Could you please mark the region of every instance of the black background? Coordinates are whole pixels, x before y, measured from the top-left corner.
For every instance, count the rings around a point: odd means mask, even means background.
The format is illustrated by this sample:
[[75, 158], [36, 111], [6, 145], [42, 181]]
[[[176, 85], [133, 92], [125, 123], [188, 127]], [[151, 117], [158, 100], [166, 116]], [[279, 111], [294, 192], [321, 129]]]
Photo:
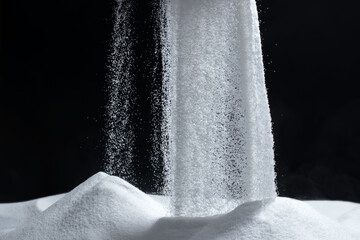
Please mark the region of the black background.
[[[114, 2], [101, 0], [71, 0], [55, 1], [1, 0], [0, 58], [0, 202], [20, 201], [68, 191], [95, 173], [103, 169], [105, 139], [104, 135], [104, 117], [107, 98], [105, 77], [107, 72], [106, 64], [110, 46]], [[260, 16], [267, 84], [274, 129], [279, 195], [305, 199], [336, 199], [360, 202], [360, 123], [358, 86], [359, 66], [359, 41], [358, 1], [312, 0], [291, 1], [287, 0], [258, 0]], [[140, 18], [149, 14], [151, 1], [137, 1], [136, 10]], [[138, 86], [146, 86], [145, 82], [137, 81]], [[141, 97], [143, 102], [148, 97], [145, 92]]]

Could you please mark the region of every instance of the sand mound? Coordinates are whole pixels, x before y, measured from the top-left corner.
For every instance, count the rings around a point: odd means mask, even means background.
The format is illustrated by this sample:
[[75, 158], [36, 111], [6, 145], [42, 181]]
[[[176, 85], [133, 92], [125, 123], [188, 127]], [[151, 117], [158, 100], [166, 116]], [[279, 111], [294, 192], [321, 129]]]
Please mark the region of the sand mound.
[[215, 236], [222, 232], [222, 240], [232, 239], [243, 240], [290, 240], [317, 240], [321, 239], [328, 240], [342, 240], [359, 239], [360, 235], [344, 227], [319, 213], [307, 204], [303, 202], [287, 198], [278, 198], [275, 200], [269, 200], [252, 202], [244, 204], [240, 206], [230, 213], [215, 219], [194, 236], [190, 240], [199, 240], [208, 239], [206, 240], [219, 239]]
[[19, 227], [15, 230], [5, 235], [3, 239], [9, 240], [16, 239], [28, 240], [57, 239], [86, 239], [91, 240], [131, 239], [139, 235], [146, 230], [159, 218], [165, 216], [166, 213], [163, 207], [144, 193], [123, 180], [119, 178], [107, 175], [103, 173], [98, 173], [66, 195], [42, 213]]
[[0, 204], [0, 223], [6, 226], [0, 226], [0, 240], [51, 240], [71, 239], [102, 240], [242, 240], [352, 240], [360, 239], [360, 234], [355, 227], [359, 225], [359, 204], [331, 203], [332, 208], [338, 207], [346, 211], [336, 213], [335, 221], [321, 214], [307, 203], [287, 198], [277, 198], [273, 200], [256, 201], [243, 204], [227, 214], [201, 218], [171, 217], [166, 217], [168, 198], [156, 196], [149, 196], [123, 180], [103, 173], [98, 173], [66, 195], [45, 198], [22, 203], [10, 204]]

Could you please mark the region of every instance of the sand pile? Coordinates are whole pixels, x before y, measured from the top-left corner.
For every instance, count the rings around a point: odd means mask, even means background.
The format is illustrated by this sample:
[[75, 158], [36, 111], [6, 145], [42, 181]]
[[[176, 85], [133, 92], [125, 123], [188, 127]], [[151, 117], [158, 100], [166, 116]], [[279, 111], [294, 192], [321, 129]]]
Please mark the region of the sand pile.
[[[303, 202], [287, 198], [277, 198], [275, 201], [271, 200], [251, 202], [240, 206], [230, 213], [220, 217], [212, 222], [193, 237], [192, 240], [208, 239], [209, 240], [218, 239], [261, 240], [259, 239], [278, 240], [317, 240], [322, 239], [326, 240], [359, 239], [360, 235], [341, 226], [337, 223], [327, 218], [320, 214], [307, 204]], [[222, 238], [216, 238], [219, 232], [223, 233]]]
[[103, 173], [98, 173], [76, 188], [47, 209], [41, 214], [36, 216], [0, 239], [32, 240], [51, 239], [92, 239], [96, 240], [125, 239], [132, 239], [138, 236], [155, 222], [159, 218], [165, 216], [165, 209], [158, 203], [141, 191], [119, 178], [110, 176]]
[[351, 203], [353, 205], [339, 203], [328, 205], [333, 208], [337, 206], [346, 206], [346, 214], [336, 214], [338, 220], [345, 218], [346, 226], [318, 212], [307, 203], [287, 198], [251, 202], [241, 205], [228, 214], [202, 218], [166, 217], [168, 197], [152, 197], [142, 192], [133, 186], [117, 177], [113, 177], [103, 173], [98, 173], [66, 195], [62, 195], [22, 203], [10, 204], [0, 204], [0, 240], [7, 240], [79, 239], [94, 240], [219, 240], [313, 240], [351, 240], [360, 239], [360, 234], [355, 227], [360, 225], [359, 217], [360, 205]]

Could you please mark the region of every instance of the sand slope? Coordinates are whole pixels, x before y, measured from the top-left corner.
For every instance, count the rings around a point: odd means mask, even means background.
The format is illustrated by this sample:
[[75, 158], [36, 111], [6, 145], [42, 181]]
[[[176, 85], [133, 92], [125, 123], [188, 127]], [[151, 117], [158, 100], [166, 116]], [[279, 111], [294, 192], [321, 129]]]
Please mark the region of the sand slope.
[[320, 201], [303, 202], [287, 198], [251, 202], [241, 205], [231, 212], [227, 214], [203, 218], [167, 217], [167, 205], [168, 199], [164, 197], [147, 195], [123, 180], [103, 173], [98, 173], [67, 194], [48, 197], [22, 203], [0, 204], [0, 240], [7, 240], [19, 239], [30, 240], [55, 239], [122, 240], [236, 240], [279, 240], [298, 239], [351, 240], [360, 239], [360, 234], [357, 230], [357, 226], [360, 226], [360, 204], [342, 202]]

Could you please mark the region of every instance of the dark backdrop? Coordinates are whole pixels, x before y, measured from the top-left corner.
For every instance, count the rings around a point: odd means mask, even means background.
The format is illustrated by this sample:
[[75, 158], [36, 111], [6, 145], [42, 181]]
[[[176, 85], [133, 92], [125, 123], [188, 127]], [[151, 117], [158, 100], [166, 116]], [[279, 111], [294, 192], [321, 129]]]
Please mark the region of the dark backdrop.
[[[113, 1], [95, 0], [34, 1], [22, 0], [0, 0], [0, 7], [0, 202], [20, 201], [68, 191], [98, 171], [103, 170], [104, 146], [104, 115], [107, 98], [105, 77], [112, 25]], [[279, 191], [280, 195], [304, 199], [338, 199], [360, 202], [360, 129], [359, 98], [357, 86], [359, 71], [359, 30], [357, 1], [313, 0], [290, 1], [286, 0], [258, 0], [259, 5], [268, 91], [273, 122]], [[143, 12], [137, 16], [145, 22], [151, 1], [137, 1], [137, 11]], [[146, 102], [148, 95], [144, 87], [139, 102]], [[142, 107], [144, 120], [148, 110]], [[139, 87], [147, 83], [138, 81]], [[145, 184], [142, 189], [150, 191]], [[145, 123], [142, 132], [148, 128]]]

